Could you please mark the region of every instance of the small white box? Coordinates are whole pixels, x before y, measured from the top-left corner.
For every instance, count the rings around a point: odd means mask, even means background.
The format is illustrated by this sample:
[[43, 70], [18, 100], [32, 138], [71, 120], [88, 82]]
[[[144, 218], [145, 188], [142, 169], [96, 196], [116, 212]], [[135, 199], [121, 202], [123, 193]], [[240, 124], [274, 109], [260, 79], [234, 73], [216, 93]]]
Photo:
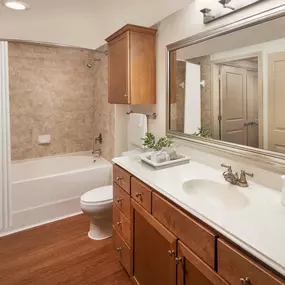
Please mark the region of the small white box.
[[43, 144], [50, 144], [51, 142], [51, 135], [42, 135], [38, 136], [38, 142], [40, 145]]

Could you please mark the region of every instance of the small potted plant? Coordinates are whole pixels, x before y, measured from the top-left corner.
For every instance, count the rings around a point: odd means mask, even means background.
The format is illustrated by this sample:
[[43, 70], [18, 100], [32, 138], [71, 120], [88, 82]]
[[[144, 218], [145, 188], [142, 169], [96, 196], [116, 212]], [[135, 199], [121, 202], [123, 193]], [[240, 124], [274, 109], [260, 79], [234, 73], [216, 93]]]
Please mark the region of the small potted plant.
[[152, 150], [152, 152], [150, 158], [153, 161], [159, 163], [159, 162], [163, 162], [169, 160], [175, 159], [176, 155], [176, 151], [173, 148], [174, 142], [172, 138], [173, 137], [168, 136], [160, 138], [157, 142], [155, 136], [151, 133], [146, 133], [146, 137], [142, 138], [144, 147]]

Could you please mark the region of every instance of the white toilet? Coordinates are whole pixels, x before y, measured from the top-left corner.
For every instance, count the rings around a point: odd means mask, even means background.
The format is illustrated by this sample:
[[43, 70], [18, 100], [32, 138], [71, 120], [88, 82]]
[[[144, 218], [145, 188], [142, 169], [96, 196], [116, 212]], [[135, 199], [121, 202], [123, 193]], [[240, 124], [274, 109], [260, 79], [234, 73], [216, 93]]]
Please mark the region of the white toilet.
[[[83, 213], [90, 216], [90, 229], [88, 235], [91, 239], [96, 240], [100, 240], [108, 238], [112, 236], [112, 213], [113, 191], [113, 185], [108, 185], [110, 186], [105, 186], [96, 188], [82, 195], [80, 203], [81, 207]], [[121, 156], [129, 156], [141, 153], [141, 151], [135, 150], [131, 150], [122, 153]]]
[[100, 240], [108, 238], [112, 236], [112, 213], [113, 191], [113, 185], [108, 185], [110, 186], [105, 186], [94, 189], [88, 192], [81, 196], [81, 200], [80, 203], [82, 211], [86, 214], [90, 216], [90, 229], [88, 235], [91, 239], [96, 240]]

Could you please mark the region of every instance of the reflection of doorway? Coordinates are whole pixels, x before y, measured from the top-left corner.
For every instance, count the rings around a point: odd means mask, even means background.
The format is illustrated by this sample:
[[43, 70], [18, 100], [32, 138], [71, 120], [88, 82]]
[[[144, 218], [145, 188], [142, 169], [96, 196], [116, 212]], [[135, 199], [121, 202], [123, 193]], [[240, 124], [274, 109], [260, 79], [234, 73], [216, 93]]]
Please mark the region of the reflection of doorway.
[[[215, 137], [223, 141], [254, 147], [262, 147], [262, 142], [260, 138], [260, 129], [262, 126], [262, 120], [260, 120], [262, 113], [262, 104], [259, 104], [259, 96], [258, 71], [259, 67], [258, 62], [258, 57], [248, 57], [230, 61], [219, 61], [219, 63], [212, 65], [214, 66], [213, 75], [217, 78], [213, 88], [213, 107], [217, 110], [213, 112], [219, 115], [214, 117], [215, 123]], [[215, 101], [219, 101], [218, 105]]]
[[233, 63], [230, 65], [221, 65], [220, 72], [221, 83], [220, 84], [220, 113], [221, 117], [220, 128], [221, 140], [254, 147], [258, 147], [258, 98], [257, 70], [249, 70], [243, 67], [235, 67]]

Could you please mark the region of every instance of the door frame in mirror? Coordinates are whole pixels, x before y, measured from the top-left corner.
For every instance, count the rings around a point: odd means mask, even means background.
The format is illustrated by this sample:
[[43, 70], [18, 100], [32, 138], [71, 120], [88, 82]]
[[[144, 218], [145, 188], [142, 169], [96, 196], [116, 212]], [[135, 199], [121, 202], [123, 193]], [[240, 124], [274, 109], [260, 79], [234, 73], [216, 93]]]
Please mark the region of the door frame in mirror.
[[268, 10], [247, 18], [210, 30], [198, 34], [174, 43], [167, 45], [166, 60], [167, 65], [166, 72], [166, 98], [167, 96], [166, 105], [166, 134], [179, 139], [186, 140], [195, 144], [216, 150], [246, 158], [274, 167], [278, 171], [284, 173], [285, 167], [285, 154], [275, 152], [268, 150], [260, 149], [236, 144], [212, 139], [190, 135], [175, 131], [170, 130], [170, 91], [170, 78], [169, 74], [170, 70], [170, 53], [179, 49], [197, 44], [211, 39], [251, 27], [280, 18], [285, 16], [285, 4], [269, 10]]

